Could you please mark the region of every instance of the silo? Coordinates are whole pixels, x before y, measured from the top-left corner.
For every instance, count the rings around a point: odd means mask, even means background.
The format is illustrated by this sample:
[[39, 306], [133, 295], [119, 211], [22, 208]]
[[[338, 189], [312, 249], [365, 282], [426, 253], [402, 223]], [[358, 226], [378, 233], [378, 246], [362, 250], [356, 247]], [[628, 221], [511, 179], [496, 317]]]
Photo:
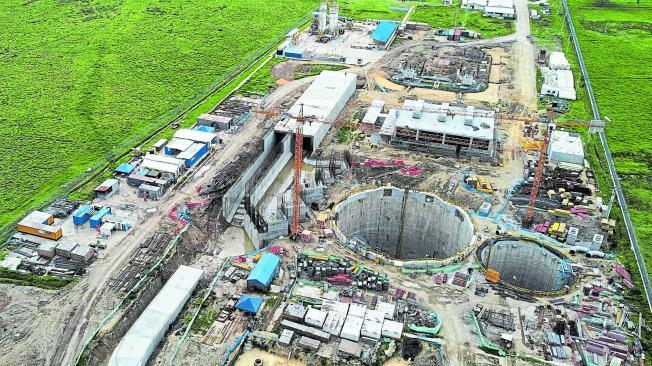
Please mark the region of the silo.
[[327, 13], [326, 15], [327, 10], [327, 6], [325, 2], [321, 4], [319, 10], [319, 31], [322, 32], [326, 30], [327, 19]]
[[338, 13], [339, 9], [337, 4], [333, 4], [330, 9], [329, 29], [330, 33], [335, 34], [338, 24]]

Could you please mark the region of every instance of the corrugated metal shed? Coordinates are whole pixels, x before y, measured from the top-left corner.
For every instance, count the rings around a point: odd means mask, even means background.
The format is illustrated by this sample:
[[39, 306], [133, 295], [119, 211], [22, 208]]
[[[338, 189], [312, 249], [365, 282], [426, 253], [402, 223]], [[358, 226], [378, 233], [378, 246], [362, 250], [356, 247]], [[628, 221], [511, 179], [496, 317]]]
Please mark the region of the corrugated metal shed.
[[361, 330], [361, 336], [379, 340], [382, 333], [383, 322], [368, 318], [364, 320]]
[[176, 271], [127, 332], [113, 352], [108, 364], [112, 366], [142, 366], [146, 365], [151, 355], [165, 334], [168, 328], [177, 317], [204, 274], [203, 270], [181, 265]]
[[371, 38], [375, 41], [382, 43], [387, 43], [398, 29], [398, 23], [391, 21], [380, 21], [376, 28], [371, 35]]
[[294, 303], [292, 303], [287, 305], [283, 313], [283, 317], [293, 320], [299, 321], [303, 321], [304, 318], [306, 314], [307, 310], [303, 305]]
[[349, 310], [348, 315], [350, 316], [354, 316], [363, 319], [367, 310], [367, 306], [362, 304], [351, 303], [349, 307]]
[[73, 223], [76, 225], [83, 225], [90, 218], [92, 210], [92, 206], [90, 205], [81, 205], [73, 214]]
[[336, 336], [339, 336], [347, 316], [337, 311], [332, 310], [327, 312], [328, 314], [324, 322], [322, 327], [323, 331]]
[[268, 253], [263, 254], [258, 262], [247, 278], [247, 287], [252, 288], [256, 288], [264, 291], [268, 290], [270, 284], [278, 273], [280, 262], [280, 258], [274, 254]]
[[385, 319], [394, 319], [396, 304], [392, 304], [385, 302], [379, 301], [376, 305], [375, 309], [380, 312], [384, 314]]

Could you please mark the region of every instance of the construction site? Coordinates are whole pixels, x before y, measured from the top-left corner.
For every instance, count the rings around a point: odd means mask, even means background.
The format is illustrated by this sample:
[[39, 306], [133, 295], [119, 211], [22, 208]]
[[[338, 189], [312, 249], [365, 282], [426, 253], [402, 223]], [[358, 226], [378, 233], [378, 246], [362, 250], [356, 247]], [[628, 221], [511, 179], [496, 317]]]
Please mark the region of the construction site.
[[[9, 286], [0, 301], [0, 341], [14, 351], [0, 356], [0, 364], [112, 365], [194, 365], [208, 362], [223, 365], [548, 365], [645, 365], [642, 334], [648, 328], [641, 312], [626, 299], [633, 269], [623, 267], [612, 253], [614, 198], [601, 196], [577, 129], [602, 130], [602, 121], [559, 122], [560, 111], [537, 107], [535, 47], [529, 40], [527, 7], [516, 6], [517, 33], [499, 41], [423, 41], [426, 30], [368, 22], [364, 27], [338, 15], [337, 5], [321, 5], [306, 30], [291, 33], [273, 56], [311, 65], [317, 60], [348, 64], [350, 68], [279, 83], [270, 94], [260, 98], [235, 94], [198, 118], [195, 127], [175, 130], [174, 136], [121, 165], [86, 204], [61, 201], [51, 209], [32, 213], [20, 222], [2, 267], [75, 279], [73, 284], [57, 291]], [[374, 47], [342, 46], [347, 32], [363, 34]]]

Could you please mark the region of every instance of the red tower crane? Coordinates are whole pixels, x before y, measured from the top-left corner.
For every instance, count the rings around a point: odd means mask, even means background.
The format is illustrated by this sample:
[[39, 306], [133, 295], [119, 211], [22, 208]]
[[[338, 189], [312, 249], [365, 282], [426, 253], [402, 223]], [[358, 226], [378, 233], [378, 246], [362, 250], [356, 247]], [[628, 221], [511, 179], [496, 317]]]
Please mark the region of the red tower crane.
[[548, 111], [548, 127], [546, 131], [537, 164], [535, 175], [526, 213], [523, 222], [523, 226], [526, 227], [531, 226], [534, 213], [534, 209], [543, 172], [550, 138], [550, 130], [554, 121], [554, 111], [550, 108]]
[[295, 145], [294, 158], [293, 203], [293, 214], [291, 228], [290, 238], [294, 240], [298, 237], [300, 228], [299, 223], [301, 195], [301, 178], [303, 150], [303, 123], [305, 119], [303, 113], [303, 104], [301, 104], [299, 114], [296, 119]]

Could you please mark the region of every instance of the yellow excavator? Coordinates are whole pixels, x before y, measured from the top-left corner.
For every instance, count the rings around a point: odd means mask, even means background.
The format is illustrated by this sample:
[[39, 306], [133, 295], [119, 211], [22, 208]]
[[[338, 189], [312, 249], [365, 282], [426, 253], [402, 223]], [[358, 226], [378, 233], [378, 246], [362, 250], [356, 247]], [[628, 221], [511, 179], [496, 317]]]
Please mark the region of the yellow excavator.
[[469, 186], [481, 192], [489, 194], [493, 194], [493, 188], [491, 184], [488, 179], [482, 176], [471, 175], [464, 178], [465, 183]]

